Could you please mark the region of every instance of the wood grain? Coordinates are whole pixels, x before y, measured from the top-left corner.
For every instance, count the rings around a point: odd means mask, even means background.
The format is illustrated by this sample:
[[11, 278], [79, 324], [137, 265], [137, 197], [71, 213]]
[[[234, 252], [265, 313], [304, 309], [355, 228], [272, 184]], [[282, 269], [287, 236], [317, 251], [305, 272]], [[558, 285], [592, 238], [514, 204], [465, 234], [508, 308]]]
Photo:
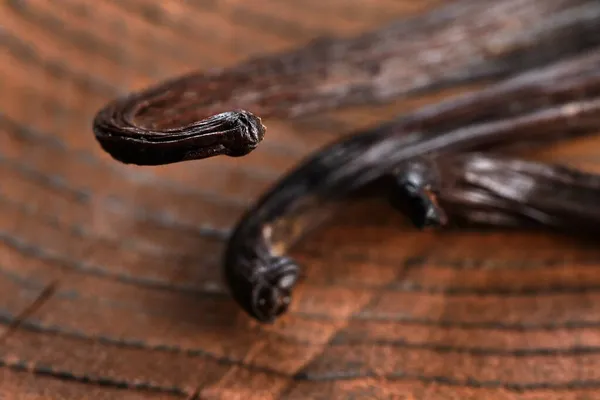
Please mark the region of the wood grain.
[[[293, 47], [322, 34], [348, 35], [371, 29], [400, 16], [420, 12], [441, 1], [260, 0], [116, 1], [66, 0], [60, 9], [49, 0], [11, 0], [0, 3], [3, 24], [0, 40], [4, 48], [0, 70], [0, 302], [0, 397], [23, 399], [127, 398], [264, 399], [410, 398], [421, 399], [592, 399], [600, 396], [600, 252], [595, 243], [542, 233], [473, 231], [416, 233], [401, 217], [379, 202], [347, 211], [296, 249], [293, 256], [309, 267], [290, 314], [273, 326], [261, 327], [242, 314], [225, 292], [220, 276], [220, 258], [226, 235], [244, 210], [270, 184], [312, 150], [352, 130], [449, 95], [447, 93], [269, 125], [269, 140], [243, 159], [214, 158], [195, 163], [150, 168], [120, 165], [99, 149], [90, 130], [93, 113], [116, 94], [145, 87], [158, 80], [204, 67], [229, 65], [251, 55]], [[600, 173], [599, 138], [589, 137], [539, 151], [536, 158], [561, 162]], [[152, 57], [157, 52], [169, 52], [170, 57]]]

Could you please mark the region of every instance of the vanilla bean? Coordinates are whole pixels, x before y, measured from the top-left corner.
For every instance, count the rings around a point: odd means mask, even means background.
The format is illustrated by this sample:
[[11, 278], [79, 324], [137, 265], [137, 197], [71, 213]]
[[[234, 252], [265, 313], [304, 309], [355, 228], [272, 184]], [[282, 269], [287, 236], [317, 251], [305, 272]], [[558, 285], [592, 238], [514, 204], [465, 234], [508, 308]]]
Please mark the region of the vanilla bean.
[[[560, 168], [487, 154], [501, 148], [538, 145], [565, 138], [594, 133], [600, 129], [600, 3], [596, 0], [508, 0], [486, 1], [456, 0], [427, 14], [405, 19], [372, 32], [351, 38], [319, 39], [303, 47], [251, 59], [235, 66], [182, 76], [108, 103], [95, 117], [93, 129], [100, 146], [118, 161], [143, 165], [158, 165], [222, 155], [241, 157], [256, 149], [267, 132], [261, 118], [288, 118], [355, 105], [379, 103], [440, 88], [493, 80], [492, 86], [428, 106], [373, 129], [358, 132], [316, 152], [278, 182], [241, 218], [229, 241], [224, 260], [224, 275], [235, 300], [249, 315], [262, 322], [271, 322], [287, 311], [300, 268], [286, 253], [291, 245], [334, 214], [339, 205], [365, 192], [383, 190], [394, 206], [418, 226], [438, 226], [461, 218], [471, 222], [516, 226], [527, 223], [570, 229], [581, 223], [594, 229], [596, 186], [572, 190], [575, 185], [596, 179], [591, 175], [565, 182], [557, 178]], [[552, 190], [561, 191], [555, 202], [543, 197]], [[519, 196], [519, 186], [526, 182], [534, 186]], [[505, 171], [485, 170], [487, 164]]]
[[[262, 322], [272, 322], [286, 311], [291, 301], [291, 295], [301, 268], [285, 253], [297, 240], [331, 216], [339, 204], [364, 188], [406, 173], [406, 163], [419, 158], [442, 158], [469, 151], [488, 151], [496, 146], [518, 143], [548, 142], [560, 135], [565, 137], [598, 132], [600, 128], [600, 47], [587, 53], [536, 70], [523, 73], [482, 90], [459, 96], [423, 108], [377, 128], [358, 133], [330, 145], [319, 151], [278, 182], [241, 219], [229, 241], [224, 260], [225, 276], [235, 299], [247, 313]], [[434, 199], [433, 193], [422, 192], [428, 187], [416, 185], [424, 205], [418, 212], [428, 212], [427, 199]], [[398, 182], [419, 182], [413, 179]], [[505, 218], [519, 218], [504, 214]]]
[[487, 1], [455, 0], [431, 12], [401, 20], [372, 32], [349, 38], [320, 39], [299, 48], [251, 59], [229, 68], [194, 73], [162, 82], [154, 86], [111, 102], [98, 112], [93, 123], [95, 137], [104, 150], [120, 162], [144, 165], [157, 165], [222, 155], [243, 156], [254, 150], [264, 138], [266, 129], [261, 120], [265, 118], [286, 118], [355, 105], [386, 102], [398, 97], [446, 87], [504, 78], [519, 71], [540, 66], [566, 56], [578, 54], [600, 43], [600, 3], [596, 0], [501, 0]]

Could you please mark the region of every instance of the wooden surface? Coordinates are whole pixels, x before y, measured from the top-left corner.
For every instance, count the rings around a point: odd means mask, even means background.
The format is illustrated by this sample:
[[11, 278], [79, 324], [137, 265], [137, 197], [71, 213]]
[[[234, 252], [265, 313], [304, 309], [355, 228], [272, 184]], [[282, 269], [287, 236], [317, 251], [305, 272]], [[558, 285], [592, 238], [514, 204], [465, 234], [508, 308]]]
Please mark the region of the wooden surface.
[[[595, 242], [541, 234], [482, 232], [417, 233], [385, 205], [349, 211], [300, 245], [293, 253], [306, 266], [306, 278], [297, 292], [290, 314], [272, 326], [259, 326], [239, 311], [221, 284], [219, 260], [228, 230], [248, 205], [306, 154], [336, 137], [431, 101], [434, 97], [401, 101], [376, 109], [347, 110], [292, 122], [270, 121], [267, 140], [252, 154], [241, 159], [219, 158], [158, 168], [123, 166], [103, 153], [93, 138], [90, 121], [97, 109], [116, 95], [192, 69], [228, 65], [254, 54], [290, 48], [322, 34], [356, 34], [403, 15], [419, 12], [442, 1], [354, 0], [177, 0], [159, 2], [147, 0], [60, 0], [8, 0], [1, 2], [0, 129], [0, 399], [391, 399], [600, 399], [600, 251]], [[598, 171], [598, 138], [587, 138], [549, 149], [538, 156]]]

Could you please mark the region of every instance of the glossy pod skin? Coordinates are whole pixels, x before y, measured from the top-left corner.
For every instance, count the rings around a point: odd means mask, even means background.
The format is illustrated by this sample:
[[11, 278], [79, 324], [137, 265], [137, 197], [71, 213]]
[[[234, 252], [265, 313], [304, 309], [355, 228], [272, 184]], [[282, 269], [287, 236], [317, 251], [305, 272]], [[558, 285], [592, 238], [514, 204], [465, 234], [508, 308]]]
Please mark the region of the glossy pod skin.
[[117, 102], [98, 113], [94, 122], [94, 129], [101, 147], [115, 159], [127, 164], [150, 165], [161, 165], [222, 155], [237, 157], [247, 155], [263, 140], [266, 129], [259, 118], [246, 111], [223, 112], [182, 127], [166, 129], [152, 132], [129, 123], [126, 113], [135, 113], [144, 108], [141, 104], [127, 104], [122, 106]]
[[445, 210], [450, 214], [450, 218], [457, 223], [472, 225], [513, 228], [524, 227], [549, 229], [574, 234], [597, 234], [600, 230], [600, 175], [588, 173], [563, 166], [523, 160], [508, 156], [480, 153], [455, 155], [440, 161], [434, 168], [443, 171], [448, 186], [440, 192], [439, 200]]

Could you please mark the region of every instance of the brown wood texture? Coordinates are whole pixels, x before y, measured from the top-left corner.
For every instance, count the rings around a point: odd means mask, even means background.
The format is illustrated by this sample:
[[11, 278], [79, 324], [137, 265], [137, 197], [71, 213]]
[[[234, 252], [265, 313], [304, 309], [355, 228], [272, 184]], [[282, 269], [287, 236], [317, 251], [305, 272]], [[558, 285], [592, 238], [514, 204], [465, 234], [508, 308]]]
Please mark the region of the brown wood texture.
[[[94, 113], [114, 96], [187, 71], [232, 64], [254, 54], [290, 48], [323, 34], [347, 35], [371, 29], [400, 16], [424, 11], [442, 1], [378, 0], [188, 0], [184, 1], [116, 0], [49, 0], [9, 0], [1, 2], [0, 133], [0, 398], [13, 399], [471, 399], [600, 399], [600, 251], [595, 242], [541, 233], [504, 232], [417, 232], [387, 206], [376, 203], [349, 210], [296, 248], [293, 255], [306, 266], [306, 277], [297, 291], [290, 313], [272, 326], [260, 326], [242, 313], [224, 291], [219, 264], [226, 234], [250, 203], [310, 151], [356, 128], [367, 126], [441, 97], [449, 93], [395, 102], [386, 106], [348, 110], [287, 122], [268, 121], [267, 139], [251, 154], [238, 160], [224, 157], [159, 167], [127, 166], [117, 163], [99, 148], [90, 129]], [[585, 138], [539, 152], [536, 158], [557, 161], [600, 173], [600, 138]]]

